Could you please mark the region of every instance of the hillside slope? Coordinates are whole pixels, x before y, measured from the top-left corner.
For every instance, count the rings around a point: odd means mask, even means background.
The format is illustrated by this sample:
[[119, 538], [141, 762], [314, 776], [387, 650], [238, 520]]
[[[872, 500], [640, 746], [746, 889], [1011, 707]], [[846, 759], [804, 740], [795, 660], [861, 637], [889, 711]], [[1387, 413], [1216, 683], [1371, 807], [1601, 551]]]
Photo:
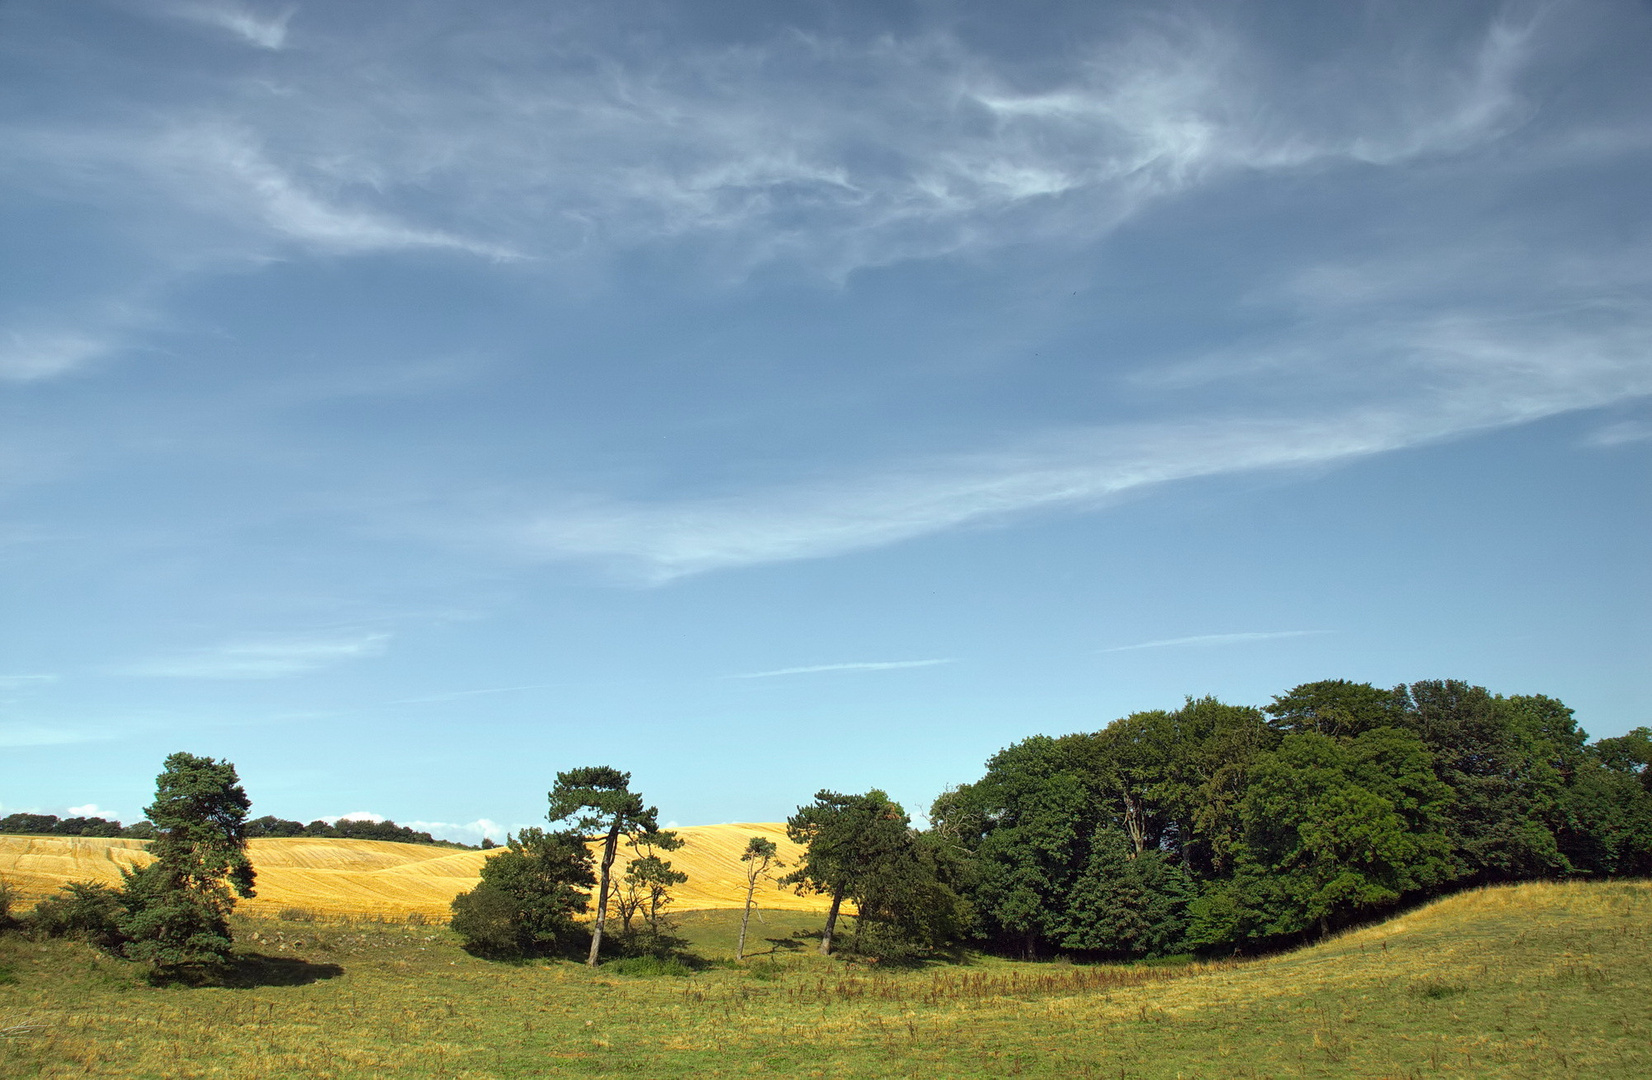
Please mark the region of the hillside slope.
[[[248, 850], [258, 874], [256, 898], [242, 902], [238, 909], [249, 914], [276, 914], [286, 908], [303, 908], [320, 914], [405, 916], [413, 913], [446, 917], [452, 897], [476, 884], [481, 865], [491, 853], [422, 845], [319, 838], [250, 840]], [[89, 880], [118, 885], [121, 869], [148, 861], [142, 840], [0, 835], [0, 876], [30, 899], [47, 895], [68, 881]], [[750, 836], [762, 836], [774, 841], [789, 865], [801, 850], [786, 838], [783, 823], [737, 823], [680, 828], [685, 847], [670, 856], [674, 866], [690, 876], [676, 891], [678, 910], [738, 907], [744, 902], [744, 878], [739, 856]], [[767, 884], [758, 891], [758, 904], [770, 910], [824, 911], [827, 902], [821, 897], [800, 897]], [[623, 853], [615, 871], [623, 868]]]

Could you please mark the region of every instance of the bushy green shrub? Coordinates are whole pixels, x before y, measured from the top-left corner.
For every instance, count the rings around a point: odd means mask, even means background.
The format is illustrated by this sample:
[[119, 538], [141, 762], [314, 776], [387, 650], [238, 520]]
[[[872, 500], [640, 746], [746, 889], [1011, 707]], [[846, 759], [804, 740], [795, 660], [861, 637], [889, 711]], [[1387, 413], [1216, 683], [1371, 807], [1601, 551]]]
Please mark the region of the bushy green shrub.
[[158, 968], [209, 967], [225, 964], [230, 958], [233, 944], [224, 906], [213, 893], [180, 887], [163, 863], [156, 862], [136, 872], [128, 872], [119, 898], [127, 913], [119, 920], [119, 931], [126, 940], [122, 949], [128, 958], [153, 964]]
[[26, 921], [32, 930], [53, 937], [73, 937], [107, 948], [115, 947], [122, 938], [119, 926], [123, 911], [120, 894], [103, 884], [94, 882], [74, 882], [63, 886], [59, 893], [38, 903]]
[[466, 948], [479, 955], [502, 958], [521, 957], [527, 950], [522, 929], [522, 913], [519, 905], [510, 895], [483, 881], [474, 888], [455, 897], [451, 904], [451, 928], [465, 940]]

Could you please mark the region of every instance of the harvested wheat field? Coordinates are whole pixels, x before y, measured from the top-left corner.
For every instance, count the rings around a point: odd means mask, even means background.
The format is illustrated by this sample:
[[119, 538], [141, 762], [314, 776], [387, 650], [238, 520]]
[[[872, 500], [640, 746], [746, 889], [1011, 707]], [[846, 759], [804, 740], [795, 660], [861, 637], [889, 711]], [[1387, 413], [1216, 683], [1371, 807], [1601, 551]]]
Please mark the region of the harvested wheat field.
[[[257, 897], [240, 903], [238, 911], [269, 915], [297, 907], [320, 915], [447, 916], [452, 897], [474, 886], [487, 852], [375, 841], [296, 838], [251, 840], [247, 847], [257, 872]], [[68, 881], [119, 882], [121, 868], [148, 862], [143, 840], [0, 835], [0, 876], [28, 898], [41, 898]], [[752, 835], [774, 840], [789, 865], [801, 850], [786, 838], [783, 823], [739, 823], [679, 828], [685, 847], [669, 855], [674, 867], [690, 875], [687, 883], [674, 890], [678, 910], [739, 907], [744, 901], [744, 877], [739, 855]], [[767, 883], [759, 887], [759, 902], [769, 910], [823, 911], [827, 905], [824, 897], [800, 897]], [[623, 852], [615, 872], [623, 867]]]

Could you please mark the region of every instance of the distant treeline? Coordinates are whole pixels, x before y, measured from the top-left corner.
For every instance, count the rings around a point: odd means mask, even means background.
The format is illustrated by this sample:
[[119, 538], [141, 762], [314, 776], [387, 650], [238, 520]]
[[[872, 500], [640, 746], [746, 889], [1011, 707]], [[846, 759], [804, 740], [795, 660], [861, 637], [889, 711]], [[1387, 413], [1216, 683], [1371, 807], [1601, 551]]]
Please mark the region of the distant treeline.
[[154, 836], [153, 826], [147, 821], [141, 821], [131, 826], [123, 826], [121, 822], [100, 817], [75, 817], [61, 819], [55, 815], [15, 813], [0, 819], [0, 834], [17, 834], [102, 837], [120, 837], [150, 839]]
[[1458, 681], [1426, 681], [1390, 689], [1337, 680], [1300, 685], [1261, 709], [1191, 698], [1180, 710], [1137, 712], [1092, 733], [1027, 739], [993, 756], [982, 779], [945, 793], [933, 804], [928, 841], [942, 882], [968, 907], [977, 940], [1026, 957], [1062, 953], [1124, 957], [1183, 952], [1261, 951], [1324, 934], [1417, 900], [1474, 885], [1542, 878], [1652, 874], [1652, 730], [1590, 743], [1564, 703], [1544, 696], [1504, 696]]
[[473, 850], [470, 845], [433, 838], [430, 833], [401, 826], [390, 820], [377, 822], [373, 821], [340, 819], [333, 824], [319, 819], [306, 824], [291, 820], [268, 815], [246, 821], [245, 834], [247, 839], [271, 838], [316, 837], [382, 841], [439, 846]]
[[[342, 820], [332, 824], [319, 819], [308, 824], [267, 815], [246, 821], [244, 834], [247, 839], [265, 838], [314, 837], [383, 841], [473, 849], [468, 845], [433, 838], [428, 832], [416, 831], [388, 820], [382, 822]], [[154, 827], [147, 819], [126, 827], [120, 821], [94, 817], [75, 817], [61, 819], [55, 815], [15, 813], [0, 819], [0, 833], [15, 834], [153, 839], [156, 834]]]

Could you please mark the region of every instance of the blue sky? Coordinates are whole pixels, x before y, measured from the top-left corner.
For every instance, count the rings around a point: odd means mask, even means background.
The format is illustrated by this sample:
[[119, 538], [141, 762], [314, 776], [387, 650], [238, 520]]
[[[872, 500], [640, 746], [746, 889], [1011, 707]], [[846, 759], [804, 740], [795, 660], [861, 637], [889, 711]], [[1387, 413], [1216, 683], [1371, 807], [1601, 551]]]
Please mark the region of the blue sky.
[[916, 812], [1006, 744], [1208, 694], [1255, 705], [1304, 680], [1453, 678], [1566, 700], [1595, 737], [1649, 722], [1652, 498], [1652, 10], [1644, 4], [257, 3], [222, 0], [14, 0], [0, 9], [0, 575], [0, 808], [139, 816], [164, 755], [179, 748], [234, 760], [260, 812], [300, 818], [374, 812], [466, 839], [538, 821], [556, 770], [608, 762], [680, 823], [779, 819], [819, 788], [884, 788]]

